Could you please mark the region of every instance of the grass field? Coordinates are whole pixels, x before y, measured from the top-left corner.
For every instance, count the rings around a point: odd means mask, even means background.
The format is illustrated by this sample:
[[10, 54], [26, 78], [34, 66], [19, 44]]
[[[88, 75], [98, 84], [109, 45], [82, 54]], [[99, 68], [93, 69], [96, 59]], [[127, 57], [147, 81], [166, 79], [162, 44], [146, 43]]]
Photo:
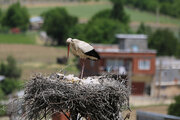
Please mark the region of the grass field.
[[35, 44], [36, 42], [35, 37], [35, 33], [31, 33], [23, 34], [24, 33], [20, 34], [8, 34], [10, 33], [5, 34], [1, 33], [0, 36], [0, 44], [4, 43], [11, 44], [15, 44], [13, 43], [20, 44]]
[[[80, 18], [81, 19], [86, 19], [86, 20], [90, 19], [93, 15], [99, 11], [103, 10], [104, 9], [108, 9], [112, 8], [112, 5], [108, 2], [103, 2], [95, 4], [97, 3], [90, 4], [88, 3], [78, 4], [60, 4], [59, 6], [66, 8], [68, 12], [72, 15], [74, 15]], [[131, 18], [132, 23], [133, 22], [135, 21], [138, 22], [151, 22], [156, 23], [157, 19], [156, 20], [156, 15], [152, 13], [141, 11], [140, 11], [136, 9], [126, 7], [125, 9], [128, 15], [129, 14]], [[43, 12], [58, 6], [58, 5], [51, 6], [45, 5], [47, 6], [40, 6], [36, 7], [28, 6], [28, 9], [31, 16], [35, 16], [39, 15]], [[160, 23], [165, 24], [174, 24], [180, 26], [180, 19], [177, 19], [170, 17], [162, 15], [160, 15], [159, 20]]]
[[[143, 11], [140, 11], [136, 9], [129, 8], [125, 7], [127, 8], [125, 9], [128, 15], [129, 13], [131, 20], [131, 21], [144, 22], [149, 22], [153, 23], [151, 22], [155, 23], [157, 22], [157, 18], [155, 14]], [[168, 16], [162, 15], [160, 15], [159, 20], [160, 23], [165, 24], [175, 24], [179, 26], [180, 26], [180, 19], [176, 19]]]
[[[93, 16], [93, 15], [99, 11], [103, 10], [104, 9], [111, 8], [111, 4], [103, 3], [105, 4], [78, 4], [80, 5], [76, 4], [72, 5], [73, 4], [67, 5], [68, 4], [60, 6], [66, 8], [68, 12], [72, 15], [74, 15], [80, 18], [80, 19], [84, 18], [82, 19], [88, 19]], [[51, 7], [53, 6], [48, 7], [50, 6], [45, 6], [41, 7], [29, 7], [28, 9], [31, 16], [37, 16], [44, 12], [56, 7], [57, 6]]]
[[21, 79], [26, 80], [28, 80], [32, 74], [33, 75], [35, 73], [43, 73], [50, 74], [61, 70], [64, 69], [64, 72], [73, 74], [78, 75], [79, 71], [76, 67], [74, 62], [72, 61], [73, 57], [74, 56], [70, 54], [70, 58], [68, 66], [66, 65], [62, 65], [56, 64], [56, 61], [57, 57], [65, 57], [67, 52], [67, 50], [63, 47], [52, 47], [36, 45], [32, 45], [16, 44], [0, 44], [0, 61], [4, 61], [9, 55], [13, 56], [17, 61], [18, 65], [22, 68], [22, 75]]

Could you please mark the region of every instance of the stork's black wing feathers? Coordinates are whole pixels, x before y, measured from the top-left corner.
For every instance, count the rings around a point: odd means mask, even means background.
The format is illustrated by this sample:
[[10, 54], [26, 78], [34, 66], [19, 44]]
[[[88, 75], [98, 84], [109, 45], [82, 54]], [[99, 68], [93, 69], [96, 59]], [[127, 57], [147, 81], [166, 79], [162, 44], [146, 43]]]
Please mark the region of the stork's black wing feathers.
[[98, 59], [100, 59], [100, 58], [99, 54], [95, 51], [95, 49], [92, 50], [85, 53], [86, 55], [94, 57]]

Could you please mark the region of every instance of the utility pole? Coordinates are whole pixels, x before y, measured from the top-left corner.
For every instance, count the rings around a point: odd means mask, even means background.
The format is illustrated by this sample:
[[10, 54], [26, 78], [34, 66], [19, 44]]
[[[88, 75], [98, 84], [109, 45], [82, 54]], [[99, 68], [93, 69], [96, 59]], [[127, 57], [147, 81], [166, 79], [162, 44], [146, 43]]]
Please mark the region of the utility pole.
[[162, 73], [162, 62], [160, 57], [159, 62], [160, 62], [159, 65], [159, 72], [158, 83], [159, 81], [158, 86], [158, 90], [157, 97], [159, 98], [160, 97], [161, 85], [161, 81], [162, 77], [161, 79]]
[[158, 5], [156, 8], [156, 23], [158, 27], [159, 23], [159, 18], [160, 14], [159, 11], [160, 9]]

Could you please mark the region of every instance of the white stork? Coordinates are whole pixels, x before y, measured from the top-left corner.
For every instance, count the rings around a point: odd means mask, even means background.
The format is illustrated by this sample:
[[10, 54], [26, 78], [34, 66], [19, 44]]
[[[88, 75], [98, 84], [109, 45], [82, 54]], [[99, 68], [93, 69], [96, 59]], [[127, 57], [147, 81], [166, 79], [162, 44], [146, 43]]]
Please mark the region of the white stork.
[[71, 52], [76, 56], [81, 57], [79, 58], [83, 60], [83, 63], [81, 73], [81, 77], [80, 77], [82, 80], [84, 69], [84, 65], [85, 59], [96, 60], [100, 59], [100, 56], [99, 55], [91, 45], [83, 41], [76, 39], [68, 38], [66, 41], [68, 45], [68, 59], [69, 57], [69, 50], [71, 47]]

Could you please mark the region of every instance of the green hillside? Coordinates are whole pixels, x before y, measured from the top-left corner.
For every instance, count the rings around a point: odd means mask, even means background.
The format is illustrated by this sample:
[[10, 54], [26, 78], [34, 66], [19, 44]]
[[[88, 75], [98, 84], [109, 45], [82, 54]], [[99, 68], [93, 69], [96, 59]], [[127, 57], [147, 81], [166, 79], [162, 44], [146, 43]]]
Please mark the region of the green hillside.
[[[155, 14], [148, 12], [141, 11], [136, 9], [129, 8], [125, 7], [127, 8], [125, 9], [128, 14], [130, 15], [131, 19], [131, 21], [144, 22], [149, 22], [153, 23], [151, 22], [155, 23], [157, 22], [157, 18]], [[159, 18], [159, 22], [165, 24], [174, 24], [180, 26], [180, 19], [176, 19], [168, 16], [162, 15], [160, 15]]]
[[[61, 7], [65, 7], [68, 11], [69, 13], [78, 17], [81, 19], [85, 19], [86, 20], [90, 19], [93, 15], [99, 11], [106, 9], [109, 9], [113, 6], [110, 3], [106, 2], [99, 4], [90, 4], [86, 3], [82, 4], [69, 4], [71, 5], [66, 4]], [[148, 12], [141, 11], [136, 9], [126, 7], [126, 12], [130, 15], [132, 23], [133, 21], [140, 22], [148, 22], [153, 23], [157, 21], [156, 15], [152, 13]], [[50, 6], [52, 7], [46, 6], [42, 6], [44, 7], [28, 7], [29, 12], [31, 16], [37, 16], [46, 11], [54, 7]], [[160, 23], [167, 24], [174, 24], [180, 26], [180, 19], [176, 19], [168, 16], [162, 15], [160, 15], [159, 20]]]

